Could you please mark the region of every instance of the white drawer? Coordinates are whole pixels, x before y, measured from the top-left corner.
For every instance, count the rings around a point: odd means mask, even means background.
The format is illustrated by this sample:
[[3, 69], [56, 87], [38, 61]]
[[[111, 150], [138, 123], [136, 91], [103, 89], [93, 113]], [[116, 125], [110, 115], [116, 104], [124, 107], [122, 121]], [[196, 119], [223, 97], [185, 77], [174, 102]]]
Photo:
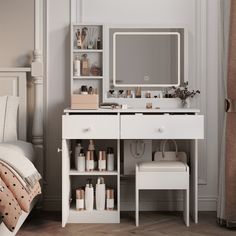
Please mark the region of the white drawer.
[[118, 115], [86, 115], [80, 114], [82, 115], [63, 115], [62, 126], [62, 137], [65, 139], [118, 139], [119, 137], [119, 124]]
[[121, 115], [121, 139], [204, 139], [204, 117], [201, 115], [145, 115], [138, 114], [134, 115]]

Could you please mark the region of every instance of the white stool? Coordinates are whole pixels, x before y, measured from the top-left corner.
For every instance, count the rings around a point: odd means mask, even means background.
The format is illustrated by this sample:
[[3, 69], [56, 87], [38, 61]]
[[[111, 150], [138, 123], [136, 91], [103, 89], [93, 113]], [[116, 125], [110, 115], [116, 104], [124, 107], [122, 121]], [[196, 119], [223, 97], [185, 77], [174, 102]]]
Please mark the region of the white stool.
[[136, 226], [139, 226], [139, 190], [146, 190], [151, 189], [158, 190], [162, 189], [163, 190], [171, 189], [174, 190], [185, 190], [184, 199], [184, 219], [186, 226], [189, 226], [189, 168], [187, 164], [187, 155], [183, 152], [177, 152], [177, 146], [175, 142], [176, 152], [164, 152], [165, 143], [164, 143], [162, 155], [161, 156], [159, 152], [155, 154], [154, 161], [150, 162], [146, 162], [140, 163], [136, 165], [136, 182], [135, 186], [136, 206]]

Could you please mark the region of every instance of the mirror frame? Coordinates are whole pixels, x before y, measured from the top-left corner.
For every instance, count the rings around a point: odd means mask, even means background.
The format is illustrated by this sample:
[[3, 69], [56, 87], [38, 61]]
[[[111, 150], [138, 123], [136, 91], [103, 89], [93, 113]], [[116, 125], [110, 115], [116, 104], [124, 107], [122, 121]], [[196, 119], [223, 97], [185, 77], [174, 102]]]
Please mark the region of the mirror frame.
[[[180, 62], [181, 58], [180, 57], [180, 49], [181, 51], [180, 44], [180, 33], [178, 32], [117, 32], [113, 34], [113, 63], [112, 68], [113, 66], [113, 86], [116, 87], [147, 87], [164, 87], [179, 86], [180, 84], [180, 72], [181, 74]], [[175, 35], [177, 36], [177, 40], [178, 50], [177, 48], [178, 54], [177, 56], [178, 60], [178, 64], [177, 66], [178, 70], [177, 79], [177, 83], [173, 84], [117, 84], [116, 81], [116, 37], [121, 35]]]
[[[190, 65], [189, 60], [189, 55], [192, 59], [192, 50], [189, 46], [189, 37], [191, 37], [188, 27], [188, 25], [180, 23], [171, 23], [165, 24], [167, 23], [160, 24], [144, 23], [104, 23], [103, 39], [104, 45], [103, 44], [104, 52], [104, 76], [102, 84], [102, 102], [117, 102], [127, 104], [132, 104], [138, 102], [138, 104], [145, 100], [144, 98], [140, 99], [130, 98], [112, 98], [107, 95], [109, 91], [112, 87], [113, 80], [110, 79], [110, 70], [109, 63], [110, 59], [109, 50], [110, 52], [109, 43], [109, 32], [111, 28], [124, 29], [131, 28], [135, 29], [140, 28], [146, 29], [146, 28], [163, 30], [170, 29], [175, 30], [175, 29], [179, 30], [183, 30], [184, 43], [183, 47], [184, 51], [184, 69], [182, 72], [183, 76], [183, 81], [188, 81], [192, 79], [189, 76]], [[158, 92], [162, 91], [162, 88], [155, 87], [153, 88], [149, 88], [153, 91]], [[142, 89], [144, 90], [148, 90], [148, 86]], [[171, 100], [166, 98], [162, 100]], [[117, 87], [113, 89], [118, 89]], [[182, 82], [182, 77], [181, 80]]]

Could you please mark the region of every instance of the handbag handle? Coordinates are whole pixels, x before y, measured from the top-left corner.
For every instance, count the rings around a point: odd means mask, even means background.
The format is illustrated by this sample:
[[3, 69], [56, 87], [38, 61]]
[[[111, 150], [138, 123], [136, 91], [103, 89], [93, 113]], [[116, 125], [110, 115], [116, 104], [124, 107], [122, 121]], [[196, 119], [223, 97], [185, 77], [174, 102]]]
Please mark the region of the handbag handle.
[[167, 141], [171, 141], [174, 143], [176, 156], [177, 158], [178, 154], [178, 147], [176, 141], [173, 139], [167, 139], [163, 141], [162, 148], [162, 156], [164, 160], [165, 154], [165, 146], [167, 142]]

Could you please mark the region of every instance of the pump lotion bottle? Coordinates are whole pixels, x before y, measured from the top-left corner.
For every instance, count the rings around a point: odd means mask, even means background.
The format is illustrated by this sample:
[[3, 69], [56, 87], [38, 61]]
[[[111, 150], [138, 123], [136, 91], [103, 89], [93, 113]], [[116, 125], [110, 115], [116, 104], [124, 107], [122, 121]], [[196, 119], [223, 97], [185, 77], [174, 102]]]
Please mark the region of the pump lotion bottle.
[[99, 177], [97, 181], [96, 188], [96, 209], [99, 210], [105, 210], [105, 199], [106, 191], [105, 187], [104, 178], [100, 177]]
[[93, 210], [94, 200], [94, 189], [92, 185], [92, 181], [93, 180], [89, 179], [87, 185], [86, 183], [85, 192], [85, 208], [87, 211], [91, 211]]

